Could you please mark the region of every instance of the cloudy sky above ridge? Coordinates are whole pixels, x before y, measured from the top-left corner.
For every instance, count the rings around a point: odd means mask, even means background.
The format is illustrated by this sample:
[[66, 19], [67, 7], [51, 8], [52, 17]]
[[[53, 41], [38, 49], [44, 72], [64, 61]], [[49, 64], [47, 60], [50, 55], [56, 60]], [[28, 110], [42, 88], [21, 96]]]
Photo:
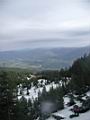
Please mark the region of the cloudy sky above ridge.
[[0, 50], [8, 50], [28, 48], [47, 47], [60, 47], [58, 46], [65, 47], [74, 47], [85, 46], [90, 45], [90, 0], [0, 0]]

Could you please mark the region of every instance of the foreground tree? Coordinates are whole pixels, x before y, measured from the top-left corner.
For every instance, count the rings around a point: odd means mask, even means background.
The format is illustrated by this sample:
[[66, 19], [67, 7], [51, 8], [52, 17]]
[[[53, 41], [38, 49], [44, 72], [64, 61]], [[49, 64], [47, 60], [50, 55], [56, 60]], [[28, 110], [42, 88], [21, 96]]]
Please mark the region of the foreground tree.
[[11, 84], [9, 80], [8, 75], [6, 72], [0, 72], [0, 120], [14, 120], [15, 118], [15, 110], [14, 112], [16, 104], [15, 101], [16, 101], [14, 88], [11, 88], [13, 87], [9, 84]]

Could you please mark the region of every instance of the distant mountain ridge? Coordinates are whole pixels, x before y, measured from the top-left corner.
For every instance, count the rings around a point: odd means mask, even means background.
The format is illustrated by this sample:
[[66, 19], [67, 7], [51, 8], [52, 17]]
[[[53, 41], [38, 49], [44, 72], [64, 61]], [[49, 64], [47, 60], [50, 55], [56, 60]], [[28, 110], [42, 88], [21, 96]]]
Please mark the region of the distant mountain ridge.
[[86, 46], [88, 47], [72, 48], [43, 48], [31, 49], [15, 51], [10, 51], [0, 52], [0, 67], [17, 67], [22, 68], [37, 69], [41, 70], [46, 69], [59, 69], [63, 67], [69, 67], [73, 62], [73, 61], [79, 57], [85, 55], [83, 54], [88, 54], [90, 51], [90, 46]]

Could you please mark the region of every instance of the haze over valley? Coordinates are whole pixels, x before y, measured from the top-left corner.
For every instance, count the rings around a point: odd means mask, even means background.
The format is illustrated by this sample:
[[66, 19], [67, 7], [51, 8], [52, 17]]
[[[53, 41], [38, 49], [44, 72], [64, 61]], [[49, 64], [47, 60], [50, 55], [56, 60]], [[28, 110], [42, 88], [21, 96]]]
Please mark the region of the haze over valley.
[[53, 48], [43, 48], [31, 49], [27, 49], [15, 51], [8, 51], [0, 52], [0, 67], [5, 67], [16, 68], [20, 68], [34, 70], [54, 70], [58, 69], [58, 70], [62, 68], [69, 67], [71, 66], [74, 61], [75, 60], [80, 57], [84, 55], [85, 54], [89, 54], [90, 50], [90, 46], [86, 46], [88, 47], [71, 47], [73, 48], [67, 47], [69, 48], [65, 47], [59, 48], [61, 47]]

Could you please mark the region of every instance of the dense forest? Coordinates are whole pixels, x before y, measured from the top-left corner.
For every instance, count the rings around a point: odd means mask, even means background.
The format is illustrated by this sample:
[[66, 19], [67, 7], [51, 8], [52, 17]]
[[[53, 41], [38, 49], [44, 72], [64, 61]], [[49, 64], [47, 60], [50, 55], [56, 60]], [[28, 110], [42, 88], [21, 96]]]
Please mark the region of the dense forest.
[[[71, 100], [72, 102], [73, 100], [73, 94], [78, 95], [80, 96], [90, 90], [90, 53], [89, 55], [85, 55], [75, 61], [74, 62], [70, 68], [68, 68], [57, 70], [48, 70], [35, 73], [33, 73], [29, 71], [8, 70], [0, 68], [0, 120], [44, 120], [53, 112], [60, 110], [64, 108], [64, 102], [63, 97], [68, 94], [70, 94]], [[24, 89], [26, 89], [26, 92], [27, 96], [30, 96], [29, 88], [30, 89], [33, 87], [31, 86], [35, 86], [35, 89], [42, 87], [42, 93], [40, 90], [38, 93], [38, 97], [31, 99], [30, 98], [27, 100], [24, 95], [23, 92]], [[54, 87], [51, 87], [50, 90], [47, 91], [46, 85], [51, 84], [49, 83], [53, 83], [58, 86], [54, 89]], [[40, 79], [46, 79], [45, 84], [40, 84], [39, 86], [38, 81]], [[45, 106], [49, 106], [50, 104], [51, 108], [49, 111], [49, 107], [45, 108]], [[18, 97], [19, 95], [23, 96], [19, 99]], [[20, 94], [18, 95], [18, 91], [20, 90]], [[40, 82], [43, 83], [43, 81]]]

